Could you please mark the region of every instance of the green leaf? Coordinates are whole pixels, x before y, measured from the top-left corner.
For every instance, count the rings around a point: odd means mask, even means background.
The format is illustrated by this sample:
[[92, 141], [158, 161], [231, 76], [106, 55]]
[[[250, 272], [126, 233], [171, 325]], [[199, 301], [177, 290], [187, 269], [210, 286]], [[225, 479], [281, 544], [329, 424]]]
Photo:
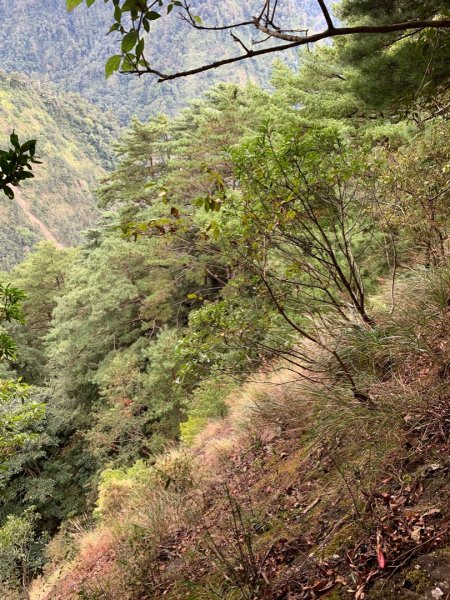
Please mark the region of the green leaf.
[[10, 187], [6, 186], [3, 189], [4, 192], [9, 199], [14, 199], [14, 193], [12, 189]]
[[160, 14], [154, 11], [148, 11], [146, 14], [146, 18], [150, 20], [156, 20], [160, 18], [161, 16]]
[[136, 58], [134, 55], [130, 54], [123, 59], [122, 68], [122, 72], [131, 72], [135, 70], [135, 65], [131, 61], [135, 59]]
[[[81, 4], [83, 0], [66, 0], [66, 6], [68, 11], [71, 11]], [[88, 6], [90, 5], [88, 2]]]
[[139, 59], [143, 54], [144, 50], [145, 42], [144, 38], [141, 38], [141, 39], [137, 45], [136, 48], [136, 58]]
[[30, 140], [26, 142], [21, 146], [21, 152], [23, 153], [27, 153], [25, 152], [30, 151], [30, 155], [34, 155], [36, 144], [36, 140]]
[[137, 1], [138, 0], [126, 0], [123, 5], [122, 7], [122, 11], [127, 11], [127, 12], [131, 11], [136, 10], [140, 7]]
[[123, 52], [130, 52], [135, 46], [137, 42], [138, 36], [136, 30], [132, 30], [123, 37], [122, 41], [121, 48]]
[[106, 63], [105, 68], [105, 72], [106, 78], [108, 78], [115, 72], [119, 70], [122, 58], [121, 55], [115, 55], [110, 57]]
[[19, 140], [17, 134], [16, 134], [13, 132], [10, 136], [10, 141], [16, 150], [20, 151], [20, 145]]
[[119, 23], [121, 22], [122, 15], [122, 11], [119, 5], [117, 5], [114, 10], [114, 16], [115, 20]]

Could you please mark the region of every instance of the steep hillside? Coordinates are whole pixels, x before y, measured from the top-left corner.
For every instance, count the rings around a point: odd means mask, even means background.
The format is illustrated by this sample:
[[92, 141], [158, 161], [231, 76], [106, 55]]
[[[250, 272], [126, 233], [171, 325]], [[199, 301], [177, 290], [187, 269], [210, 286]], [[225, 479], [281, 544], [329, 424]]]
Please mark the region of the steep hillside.
[[[450, 139], [447, 32], [427, 32], [437, 24], [426, 22], [423, 31], [378, 40], [369, 24], [368, 35], [304, 50], [299, 71], [277, 63], [270, 88], [219, 82], [175, 115], [161, 114], [133, 123], [117, 138], [113, 167], [97, 182], [110, 164], [104, 143], [111, 138], [113, 117], [94, 108], [72, 92], [61, 96], [34, 75], [3, 75], [0, 87], [4, 136], [16, 127], [21, 139], [37, 136], [43, 164], [35, 167], [38, 177], [3, 206], [5, 253], [44, 237], [10, 273], [0, 273], [0, 600], [441, 600], [450, 599]], [[93, 14], [78, 6], [76, 19], [86, 18], [84, 29], [61, 27], [56, 2], [16, 4], [16, 61], [31, 61], [35, 30], [47, 70], [67, 86], [81, 74], [74, 66], [85, 64], [85, 91], [105, 81], [89, 69], [103, 64], [103, 34], [86, 15], [101, 15], [112, 2], [95, 1]], [[161, 27], [166, 60], [213, 58], [217, 45], [199, 45], [196, 38], [170, 39]], [[434, 44], [419, 81], [424, 90], [409, 104], [394, 74], [414, 69]], [[392, 9], [390, 0], [344, 0], [343, 8], [359, 10], [364, 23]], [[124, 85], [114, 97], [123, 119], [137, 101], [131, 85], [150, 85], [124, 77], [106, 85]], [[95, 217], [91, 193], [94, 185], [102, 216], [76, 247], [66, 247]], [[1, 187], [19, 167], [13, 153], [3, 153]], [[419, 13], [434, 18], [448, 0], [427, 3]], [[397, 0], [393, 13], [408, 16], [416, 2]], [[203, 2], [210, 16], [237, 4]], [[374, 96], [393, 82], [378, 113]], [[37, 19], [53, 6], [53, 22]], [[137, 37], [128, 31], [123, 52]], [[393, 34], [412, 24], [386, 27]], [[86, 58], [80, 48], [86, 34]], [[40, 24], [33, 31], [30, 16]]]
[[0, 229], [0, 264], [2, 269], [8, 269], [22, 259], [26, 250], [39, 240], [46, 239], [58, 245], [74, 244], [78, 241], [80, 232], [95, 223], [96, 211], [93, 193], [99, 178], [110, 163], [109, 145], [114, 131], [113, 119], [106, 116], [75, 94], [61, 95], [50, 85], [44, 85], [25, 76], [0, 74], [0, 134], [5, 146], [10, 131], [15, 129], [22, 139], [38, 138], [37, 152], [42, 160], [42, 165], [37, 165], [35, 170], [36, 178], [26, 183], [18, 190], [13, 202], [2, 196], [0, 200], [0, 208], [2, 219]]
[[[32, 600], [118, 599], [223, 600], [350, 600], [439, 599], [450, 593], [448, 442], [449, 424], [448, 369], [449, 315], [445, 300], [450, 293], [448, 268], [429, 274], [418, 271], [402, 280], [396, 299], [399, 305], [395, 316], [390, 315], [390, 292], [377, 297], [378, 342], [368, 332], [345, 342], [347, 352], [366, 367], [359, 372], [370, 388], [375, 404], [364, 407], [340, 387], [304, 383], [288, 364], [258, 374], [228, 397], [229, 417], [210, 424], [189, 448], [168, 452], [149, 466], [142, 461], [127, 469], [106, 470], [102, 475], [95, 522], [75, 521], [60, 532], [48, 548], [49, 562], [45, 575], [33, 584], [30, 596]], [[426, 357], [415, 343], [420, 337], [427, 348]], [[371, 370], [385, 370], [376, 383]]]
[[[198, 96], [211, 84], [220, 81], [243, 83], [251, 78], [265, 84], [270, 77], [271, 61], [249, 61], [236, 68], [222, 69], [216, 72], [161, 86], [146, 78], [139, 80], [134, 78], [114, 77], [105, 84], [104, 65], [107, 58], [117, 51], [117, 41], [113, 35], [106, 37], [111, 8], [98, 1], [89, 11], [84, 5], [68, 15], [64, 0], [15, 0], [13, 4], [7, 0], [0, 0], [0, 53], [3, 70], [38, 74], [62, 85], [65, 90], [80, 92], [84, 97], [97, 103], [103, 108], [113, 108], [125, 123], [134, 113], [144, 117], [159, 111], [173, 112], [190, 98]], [[161, 57], [161, 67], [172, 68], [176, 65], [192, 66], [201, 63], [204, 57], [213, 58], [221, 55], [225, 51], [231, 55], [238, 50], [228, 34], [197, 32], [180, 20], [174, 38], [171, 21], [161, 23], [155, 54]], [[195, 11], [212, 23], [220, 22], [223, 15], [231, 15], [238, 21], [244, 14], [251, 15], [256, 3], [227, 0], [217, 5], [206, 0], [197, 0], [193, 5]], [[285, 13], [295, 15], [292, 20], [300, 27], [318, 14], [314, 0], [287, 0]], [[295, 60], [294, 53], [285, 59]], [[166, 48], [174, 48], [175, 52], [167, 52]]]
[[[445, 549], [450, 539], [448, 502], [449, 396], [449, 126], [440, 118], [422, 128], [380, 119], [334, 129], [317, 107], [335, 97], [327, 87], [296, 114], [291, 105], [302, 77], [310, 82], [310, 70], [300, 75], [280, 74], [276, 92], [220, 84], [176, 118], [157, 117], [145, 124], [135, 122], [118, 145], [116, 168], [104, 182], [99, 198], [129, 239], [110, 227], [97, 227], [95, 242], [69, 252], [41, 243], [11, 275], [12, 284], [25, 292], [25, 326], [14, 329], [18, 350], [14, 366], [22, 381], [35, 385], [28, 399], [43, 402], [46, 414], [27, 426], [33, 435], [13, 456], [7, 456], [0, 486], [0, 597], [19, 600], [29, 593], [32, 600], [289, 600], [401, 598], [394, 587], [408, 581], [409, 598], [432, 600], [433, 585], [450, 592], [431, 571], [416, 573], [415, 560], [443, 567], [449, 556], [420, 556]], [[271, 129], [258, 131], [265, 112], [274, 108]], [[34, 560], [22, 560], [25, 546]]]

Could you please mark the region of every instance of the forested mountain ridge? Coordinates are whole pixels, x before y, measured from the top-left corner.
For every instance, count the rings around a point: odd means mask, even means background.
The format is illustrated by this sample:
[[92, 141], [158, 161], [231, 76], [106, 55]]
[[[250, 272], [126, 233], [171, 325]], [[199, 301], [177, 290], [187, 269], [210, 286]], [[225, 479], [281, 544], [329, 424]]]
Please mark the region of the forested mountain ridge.
[[[108, 57], [116, 52], [117, 38], [112, 34], [107, 37], [109, 7], [100, 1], [89, 10], [85, 7], [71, 13], [67, 12], [62, 0], [16, 0], [12, 2], [0, 0], [0, 52], [3, 70], [23, 72], [58, 83], [62, 90], [78, 92], [104, 109], [112, 109], [125, 125], [134, 114], [144, 118], [161, 112], [173, 114], [191, 98], [201, 95], [208, 85], [218, 81], [244, 83], [249, 80], [268, 83], [270, 76], [270, 62], [262, 60], [248, 63], [236, 69], [226, 69], [193, 79], [161, 86], [152, 81], [130, 77], [113, 77], [105, 84], [104, 65]], [[203, 36], [180, 20], [173, 35], [164, 22], [157, 26], [157, 52], [162, 66], [169, 68], [180, 60], [190, 67], [208, 57], [219, 56], [224, 49], [232, 55], [238, 48], [226, 32], [218, 38], [213, 34]], [[219, 24], [223, 15], [228, 14], [239, 20], [244, 16], [249, 17], [256, 8], [257, 2], [241, 3], [235, 0], [226, 0], [218, 4], [202, 0], [197, 0], [192, 7], [208, 22]], [[285, 9], [299, 27], [313, 24], [319, 13], [314, 0], [284, 0]], [[295, 53], [288, 58], [292, 63], [296, 60]]]
[[110, 145], [117, 127], [112, 116], [103, 114], [76, 94], [63, 94], [50, 84], [44, 84], [25, 75], [0, 73], [0, 131], [2, 139], [6, 140], [13, 129], [24, 139], [28, 137], [40, 139], [36, 150], [43, 162], [35, 168], [36, 178], [23, 184], [12, 201], [5, 197], [1, 198], [2, 223], [0, 227], [1, 247], [1, 269], [10, 268], [19, 262], [30, 248], [39, 240], [46, 239], [62, 245], [77, 244], [81, 231], [95, 223], [98, 216], [97, 208], [93, 193], [106, 169], [111, 166], [112, 157]]

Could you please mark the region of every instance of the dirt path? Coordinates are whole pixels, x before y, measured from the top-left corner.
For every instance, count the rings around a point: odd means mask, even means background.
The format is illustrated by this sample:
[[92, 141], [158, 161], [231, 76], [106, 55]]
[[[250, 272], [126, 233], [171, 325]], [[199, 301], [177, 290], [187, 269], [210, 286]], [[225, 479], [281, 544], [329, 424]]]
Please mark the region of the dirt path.
[[30, 202], [21, 195], [20, 191], [16, 189], [15, 192], [15, 199], [17, 203], [25, 214], [28, 219], [30, 223], [37, 227], [40, 232], [44, 238], [48, 241], [52, 242], [56, 247], [61, 249], [64, 248], [64, 245], [60, 243], [46, 225], [31, 212]]

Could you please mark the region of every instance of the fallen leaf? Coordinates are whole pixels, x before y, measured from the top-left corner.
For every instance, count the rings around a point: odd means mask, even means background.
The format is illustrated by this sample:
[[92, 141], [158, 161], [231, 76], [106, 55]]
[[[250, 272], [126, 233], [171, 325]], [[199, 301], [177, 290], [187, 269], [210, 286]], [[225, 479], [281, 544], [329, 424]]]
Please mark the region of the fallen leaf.
[[411, 539], [417, 543], [419, 543], [421, 538], [422, 528], [420, 527], [414, 527], [410, 535]]

